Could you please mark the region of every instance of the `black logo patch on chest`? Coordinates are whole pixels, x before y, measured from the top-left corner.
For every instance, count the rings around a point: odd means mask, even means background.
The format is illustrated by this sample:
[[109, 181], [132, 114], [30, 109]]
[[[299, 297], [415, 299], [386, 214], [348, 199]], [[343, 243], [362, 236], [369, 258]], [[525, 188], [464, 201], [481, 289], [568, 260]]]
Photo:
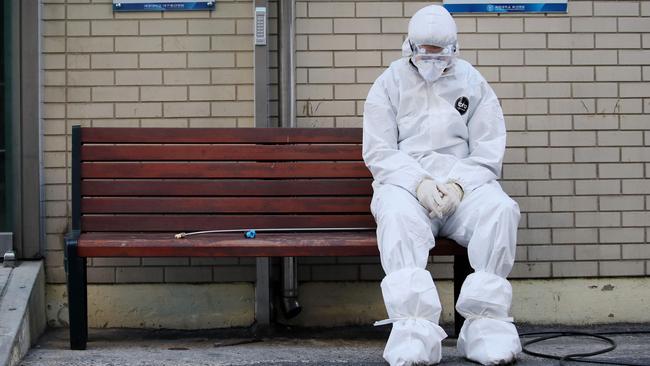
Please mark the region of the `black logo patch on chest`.
[[454, 106], [456, 110], [461, 114], [459, 115], [464, 115], [467, 111], [469, 107], [469, 101], [467, 97], [463, 96], [461, 96], [455, 101]]

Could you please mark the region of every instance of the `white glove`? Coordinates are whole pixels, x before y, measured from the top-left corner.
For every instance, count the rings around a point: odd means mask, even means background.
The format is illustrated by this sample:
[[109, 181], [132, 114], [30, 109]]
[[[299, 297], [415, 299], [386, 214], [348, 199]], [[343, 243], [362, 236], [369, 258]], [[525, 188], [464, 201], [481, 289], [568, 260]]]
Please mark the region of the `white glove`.
[[433, 181], [429, 179], [424, 179], [418, 186], [416, 190], [416, 194], [417, 198], [421, 205], [425, 207], [429, 211], [429, 215], [431, 218], [435, 217], [442, 218], [443, 214], [441, 210], [441, 205], [443, 202], [443, 198], [441, 193], [438, 187], [440, 184]]
[[445, 184], [438, 184], [437, 189], [441, 192], [443, 196], [440, 205], [439, 209], [443, 216], [447, 216], [453, 214], [458, 206], [463, 197], [464, 193], [460, 185], [454, 182], [449, 182]]

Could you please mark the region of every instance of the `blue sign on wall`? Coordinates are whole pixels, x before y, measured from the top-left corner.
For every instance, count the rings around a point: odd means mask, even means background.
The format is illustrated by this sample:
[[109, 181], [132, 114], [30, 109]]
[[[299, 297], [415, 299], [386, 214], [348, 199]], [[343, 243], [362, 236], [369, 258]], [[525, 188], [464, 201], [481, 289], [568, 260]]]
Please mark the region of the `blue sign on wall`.
[[529, 13], [567, 13], [567, 0], [444, 0], [443, 3], [445, 8], [451, 13], [520, 13], [524, 12]]
[[176, 11], [199, 10], [213, 10], [215, 7], [215, 1], [197, 1], [169, 0], [153, 1], [131, 0], [113, 0], [113, 11]]

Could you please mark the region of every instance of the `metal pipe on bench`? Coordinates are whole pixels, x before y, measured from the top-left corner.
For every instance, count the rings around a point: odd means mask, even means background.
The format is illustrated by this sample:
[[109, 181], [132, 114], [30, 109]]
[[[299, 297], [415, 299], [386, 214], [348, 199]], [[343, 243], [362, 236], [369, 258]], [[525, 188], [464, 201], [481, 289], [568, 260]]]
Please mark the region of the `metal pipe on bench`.
[[[280, 98], [280, 126], [292, 128], [296, 126], [295, 63], [295, 0], [279, 1], [279, 56], [280, 88], [279, 92]], [[290, 318], [297, 316], [301, 310], [298, 300], [297, 257], [282, 257], [282, 307], [285, 317]]]

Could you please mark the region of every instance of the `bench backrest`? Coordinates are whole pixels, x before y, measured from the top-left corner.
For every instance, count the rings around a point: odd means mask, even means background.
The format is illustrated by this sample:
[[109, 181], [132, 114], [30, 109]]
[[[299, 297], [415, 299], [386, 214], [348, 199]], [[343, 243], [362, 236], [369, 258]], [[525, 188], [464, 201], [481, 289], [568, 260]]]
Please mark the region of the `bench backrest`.
[[82, 128], [75, 125], [73, 133], [73, 229], [85, 232], [172, 232], [219, 229], [332, 227], [371, 227], [376, 224], [369, 211], [372, 178], [361, 158], [361, 129], [315, 128], [249, 128], [182, 129], [178, 128]]

